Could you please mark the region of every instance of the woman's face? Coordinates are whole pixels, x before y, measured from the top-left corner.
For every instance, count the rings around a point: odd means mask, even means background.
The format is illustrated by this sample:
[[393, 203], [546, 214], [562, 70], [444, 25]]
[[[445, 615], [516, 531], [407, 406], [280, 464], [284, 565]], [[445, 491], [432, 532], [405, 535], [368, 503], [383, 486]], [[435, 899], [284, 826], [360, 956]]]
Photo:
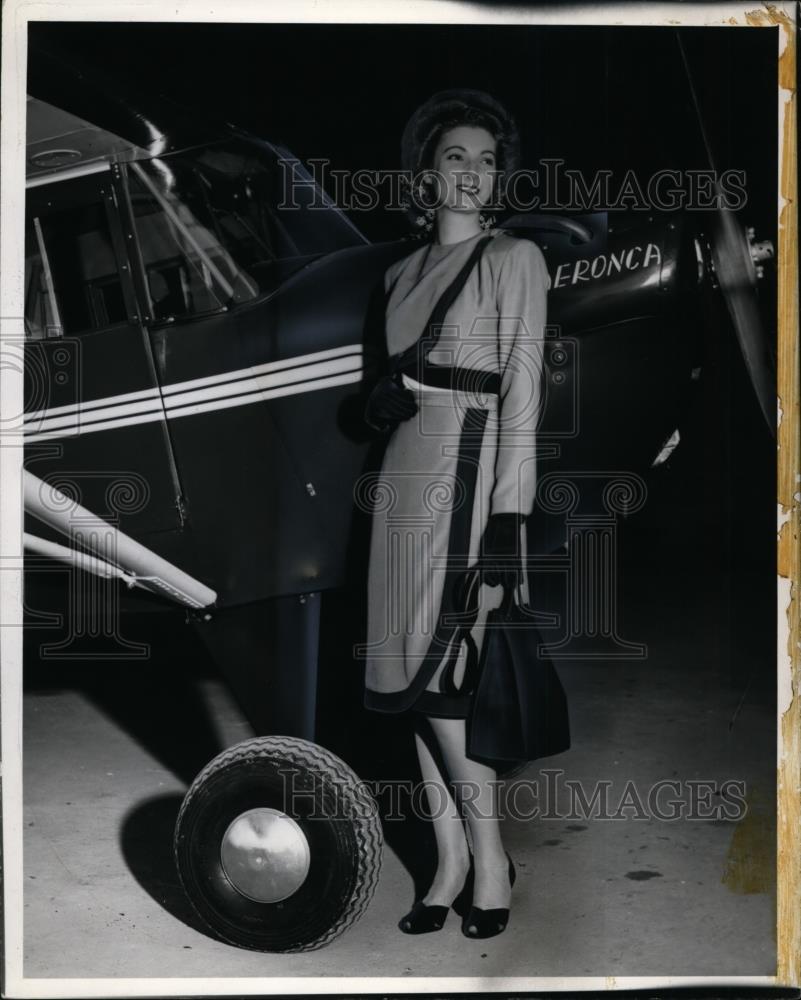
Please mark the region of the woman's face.
[[478, 212], [491, 201], [496, 170], [496, 141], [492, 134], [482, 127], [467, 125], [460, 125], [447, 130], [442, 134], [434, 152], [432, 168], [437, 172], [434, 176], [439, 195], [437, 202], [439, 206], [462, 212]]

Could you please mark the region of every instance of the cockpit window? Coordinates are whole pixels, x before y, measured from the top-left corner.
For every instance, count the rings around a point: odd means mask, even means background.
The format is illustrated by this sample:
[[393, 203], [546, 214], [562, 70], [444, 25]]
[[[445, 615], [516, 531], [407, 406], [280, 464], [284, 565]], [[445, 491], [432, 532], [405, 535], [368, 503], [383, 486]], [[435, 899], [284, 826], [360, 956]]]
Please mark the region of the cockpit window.
[[30, 208], [26, 224], [25, 253], [25, 334], [32, 340], [91, 332], [128, 322], [117, 263], [113, 250], [107, 218], [95, 179], [87, 178], [67, 185], [59, 185], [57, 191], [45, 193]]
[[[348, 219], [333, 206], [302, 165], [286, 151], [275, 150], [266, 143], [233, 141], [130, 164], [132, 200], [137, 215], [162, 213], [158, 222], [152, 219], [148, 233], [140, 222], [140, 240], [149, 246], [147, 268], [166, 295], [177, 296], [179, 308], [184, 302], [179, 284], [192, 285], [202, 300], [202, 292], [219, 302], [235, 302], [275, 290], [291, 274], [305, 265], [310, 258], [366, 242]], [[168, 230], [180, 257], [190, 260], [183, 272], [175, 259], [169, 265], [165, 237]], [[191, 233], [221, 274], [216, 275], [192, 241]], [[151, 289], [155, 308], [157, 289]], [[202, 275], [206, 284], [197, 284]]]
[[177, 177], [170, 167], [158, 161], [151, 161], [146, 168], [136, 162], [129, 165], [129, 192], [140, 251], [145, 271], [152, 315], [158, 321], [217, 310], [231, 303], [251, 299], [259, 293], [258, 285], [234, 260], [225, 247], [199, 186], [199, 178], [193, 175]]
[[26, 226], [25, 253], [24, 300], [25, 333], [28, 338], [37, 340], [63, 336], [63, 328], [55, 293], [49, 257], [44, 242], [40, 217], [36, 216], [28, 221]]
[[143, 267], [146, 312], [157, 324], [202, 315], [276, 291], [288, 278], [318, 256], [367, 242], [343, 213], [333, 205], [302, 164], [287, 151], [257, 140], [241, 138], [160, 157], [131, 160], [121, 165], [137, 239], [129, 243], [118, 232], [116, 253], [109, 220], [127, 225], [120, 213], [123, 187], [111, 198], [112, 176], [99, 172], [75, 178], [54, 177], [51, 184], [38, 183], [28, 190], [25, 260], [25, 320], [27, 336], [34, 339], [87, 333], [127, 323], [136, 305], [124, 297], [131, 299], [130, 273], [122, 274], [117, 254], [130, 254], [131, 271], [138, 271], [137, 250]]

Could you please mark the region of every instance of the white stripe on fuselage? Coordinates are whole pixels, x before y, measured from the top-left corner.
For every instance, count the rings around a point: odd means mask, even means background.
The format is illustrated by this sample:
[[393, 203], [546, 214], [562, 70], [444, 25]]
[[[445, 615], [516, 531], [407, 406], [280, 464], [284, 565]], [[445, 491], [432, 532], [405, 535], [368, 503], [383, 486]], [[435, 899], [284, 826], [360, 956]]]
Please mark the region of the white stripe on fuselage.
[[320, 390], [358, 382], [362, 374], [362, 349], [360, 344], [339, 348], [168, 385], [162, 389], [163, 405], [157, 388], [36, 411], [25, 416], [25, 441], [38, 441], [79, 435], [161, 420], [165, 414], [170, 419], [251, 404], [259, 401]]

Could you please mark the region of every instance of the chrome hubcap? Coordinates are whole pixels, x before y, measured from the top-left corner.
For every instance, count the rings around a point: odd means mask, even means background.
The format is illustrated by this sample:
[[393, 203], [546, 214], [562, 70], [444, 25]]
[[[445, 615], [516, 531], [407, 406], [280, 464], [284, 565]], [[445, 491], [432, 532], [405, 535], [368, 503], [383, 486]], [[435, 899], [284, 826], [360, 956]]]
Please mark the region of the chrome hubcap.
[[305, 882], [310, 866], [310, 850], [307, 838], [298, 823], [283, 812], [266, 807], [247, 810], [233, 820], [223, 836], [221, 846], [221, 861], [224, 872], [233, 885], [241, 894], [254, 901], [268, 903], [278, 902], [291, 896]]

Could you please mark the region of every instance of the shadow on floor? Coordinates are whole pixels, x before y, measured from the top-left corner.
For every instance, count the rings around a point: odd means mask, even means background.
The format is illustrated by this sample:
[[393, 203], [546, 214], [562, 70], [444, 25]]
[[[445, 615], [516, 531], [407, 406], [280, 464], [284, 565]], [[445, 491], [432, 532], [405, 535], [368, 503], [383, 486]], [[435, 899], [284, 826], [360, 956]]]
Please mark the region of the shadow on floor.
[[192, 909], [179, 879], [172, 850], [174, 828], [182, 800], [180, 795], [168, 794], [149, 799], [136, 805], [124, 818], [120, 832], [120, 846], [126, 865], [138, 883], [157, 903], [178, 920], [208, 936], [208, 930]]
[[207, 657], [190, 630], [175, 621], [175, 616], [139, 616], [136, 639], [148, 642], [150, 657], [142, 662], [118, 661], [40, 661], [34, 654], [42, 635], [26, 632], [24, 683], [26, 692], [46, 692], [56, 690], [78, 691], [187, 786], [204, 765], [222, 750], [213, 712], [199, 682], [211, 672]]

